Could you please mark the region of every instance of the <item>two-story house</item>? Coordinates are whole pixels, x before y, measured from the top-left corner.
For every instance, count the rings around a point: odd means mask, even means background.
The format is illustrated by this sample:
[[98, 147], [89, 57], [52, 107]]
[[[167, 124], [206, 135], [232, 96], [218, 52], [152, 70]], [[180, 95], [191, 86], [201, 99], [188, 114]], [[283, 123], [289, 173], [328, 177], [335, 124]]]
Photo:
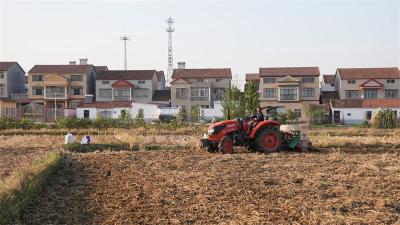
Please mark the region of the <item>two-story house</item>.
[[386, 68], [338, 68], [335, 75], [335, 84], [337, 87], [339, 93], [340, 99], [368, 99], [399, 98], [400, 84], [400, 73], [398, 67], [390, 67]]
[[147, 103], [152, 101], [152, 97], [154, 92], [158, 87], [158, 80], [156, 70], [109, 70], [100, 72], [96, 80], [96, 101], [102, 102], [107, 101], [133, 101], [141, 103]]
[[193, 106], [199, 106], [203, 108], [214, 108], [214, 103], [217, 101], [222, 101], [226, 89], [230, 88], [232, 75], [230, 68], [220, 68], [198, 69], [186, 69], [181, 67], [180, 69], [174, 69], [172, 76], [171, 89], [171, 106], [180, 106], [187, 110], [188, 110]]
[[288, 109], [292, 109], [300, 120], [307, 120], [304, 110], [303, 103], [315, 104], [319, 104], [320, 91], [319, 86], [319, 81], [320, 71], [318, 67], [268, 67], [268, 68], [259, 68], [260, 81], [261, 99], [260, 97], [262, 107], [269, 106], [280, 106], [280, 110], [276, 111], [284, 111]]
[[400, 117], [400, 72], [398, 67], [390, 67], [386, 68], [337, 68], [335, 76], [335, 85], [341, 99], [331, 100], [332, 122], [343, 124], [351, 124], [360, 123], [371, 120], [374, 110], [380, 108], [388, 108], [394, 110], [398, 117]]
[[83, 102], [86, 96], [90, 95], [94, 96], [95, 79], [97, 75], [96, 71], [93, 65], [86, 64], [82, 65], [68, 64], [70, 65], [35, 65], [29, 72], [28, 82], [29, 84], [29, 98], [31, 101], [31, 107], [27, 110], [25, 110], [28, 116], [32, 116], [32, 119], [36, 119], [48, 121], [54, 118], [64, 116], [64, 109], [69, 108], [75, 108]]
[[0, 62], [0, 98], [9, 98], [14, 94], [24, 94], [25, 84], [25, 72], [20, 65], [16, 62]]
[[245, 82], [246, 80], [245, 87], [245, 91], [247, 87], [247, 86], [250, 81], [254, 82], [256, 87], [256, 90], [259, 91], [260, 78], [258, 73], [247, 73], [245, 76]]
[[13, 118], [17, 118], [19, 114], [18, 112], [21, 104], [22, 98], [19, 103], [13, 99], [14, 96], [23, 97], [26, 101], [26, 95], [24, 94], [25, 82], [25, 72], [20, 65], [16, 62], [0, 62], [0, 117], [4, 116], [5, 117]]

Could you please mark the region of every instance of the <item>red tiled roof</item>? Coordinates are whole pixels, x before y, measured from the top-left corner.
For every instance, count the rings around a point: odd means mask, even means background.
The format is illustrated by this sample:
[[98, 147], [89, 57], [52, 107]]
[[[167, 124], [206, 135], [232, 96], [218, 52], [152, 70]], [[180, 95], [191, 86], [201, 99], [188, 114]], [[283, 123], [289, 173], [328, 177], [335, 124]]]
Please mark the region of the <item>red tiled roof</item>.
[[13, 64], [18, 63], [16, 62], [0, 62], [0, 71], [5, 71], [9, 69]]
[[247, 73], [245, 79], [247, 81], [253, 80], [254, 81], [259, 81], [260, 77], [258, 73]]
[[94, 66], [89, 64], [88, 64], [86, 65], [36, 65], [27, 73], [44, 73], [42, 74], [48, 73], [67, 74], [75, 74], [73, 73], [80, 74], [84, 74], [88, 73], [89, 68]]
[[155, 70], [109, 70], [107, 71], [103, 71], [99, 73], [96, 79], [97, 80], [152, 80], [153, 77], [156, 72]]
[[333, 99], [332, 102], [332, 106], [335, 108], [400, 108], [400, 99]]
[[323, 75], [323, 77], [324, 83], [329, 84], [331, 84], [335, 82], [335, 75]]
[[161, 81], [164, 77], [165, 79], [164, 75], [164, 71], [156, 71], [156, 73], [158, 81]]
[[101, 108], [99, 109], [106, 108], [128, 108], [132, 107], [132, 101], [114, 101], [112, 102], [100, 102], [84, 103], [79, 106], [79, 108]]
[[172, 76], [172, 79], [187, 78], [185, 79], [200, 78], [231, 78], [232, 76], [231, 69], [229, 68], [210, 68], [208, 69], [174, 69]]
[[131, 83], [125, 80], [119, 80], [115, 82], [110, 86], [117, 87], [131, 87], [135, 86]]
[[259, 68], [259, 73], [261, 77], [272, 77], [291, 76], [319, 76], [320, 72], [319, 67], [269, 67], [267, 68]]
[[342, 80], [357, 79], [400, 79], [400, 72], [398, 67], [388, 67], [386, 68], [338, 68], [337, 71], [339, 74]]
[[108, 67], [106, 66], [94, 66], [95, 69], [97, 73], [100, 73], [102, 71], [107, 71], [108, 69]]

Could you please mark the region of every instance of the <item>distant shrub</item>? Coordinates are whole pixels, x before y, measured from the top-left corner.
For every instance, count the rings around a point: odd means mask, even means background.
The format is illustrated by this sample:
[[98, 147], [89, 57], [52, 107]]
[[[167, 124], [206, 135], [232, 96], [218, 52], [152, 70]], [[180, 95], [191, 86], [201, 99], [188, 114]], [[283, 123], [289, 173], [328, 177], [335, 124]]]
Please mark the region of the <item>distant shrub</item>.
[[375, 128], [397, 128], [398, 126], [398, 124], [396, 112], [389, 109], [384, 109], [375, 113], [372, 119], [372, 126]]
[[16, 128], [16, 121], [10, 118], [6, 117], [0, 117], [0, 129], [11, 129]]
[[281, 112], [277, 114], [277, 120], [282, 124], [286, 124], [288, 119], [287, 116], [287, 114], [282, 112]]

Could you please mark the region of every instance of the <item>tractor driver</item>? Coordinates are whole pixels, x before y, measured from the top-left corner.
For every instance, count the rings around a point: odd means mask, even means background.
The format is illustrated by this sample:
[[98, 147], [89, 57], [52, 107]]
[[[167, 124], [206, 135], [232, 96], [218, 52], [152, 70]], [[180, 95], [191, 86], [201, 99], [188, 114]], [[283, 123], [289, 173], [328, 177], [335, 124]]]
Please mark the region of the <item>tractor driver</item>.
[[250, 119], [249, 124], [247, 135], [250, 135], [252, 129], [260, 122], [264, 120], [264, 116], [262, 112], [262, 109], [259, 105], [257, 108], [257, 113], [251, 117], [251, 121]]

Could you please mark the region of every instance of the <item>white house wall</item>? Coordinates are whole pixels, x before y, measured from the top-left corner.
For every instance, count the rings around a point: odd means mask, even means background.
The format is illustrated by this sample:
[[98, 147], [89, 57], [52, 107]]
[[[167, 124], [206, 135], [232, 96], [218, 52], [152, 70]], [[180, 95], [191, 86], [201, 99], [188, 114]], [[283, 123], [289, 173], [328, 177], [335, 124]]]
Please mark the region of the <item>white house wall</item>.
[[[336, 111], [340, 111], [340, 121], [341, 123], [346, 125], [355, 124], [360, 124], [366, 121], [365, 116], [367, 111], [371, 111], [373, 113], [378, 108], [332, 108], [332, 122], [334, 119], [334, 112]], [[389, 108], [392, 110], [397, 111], [397, 116], [399, 119], [400, 115], [400, 107], [398, 108]]]
[[141, 103], [134, 102], [131, 111], [132, 118], [135, 118], [139, 112], [140, 109], [143, 109], [144, 117], [145, 122], [150, 122], [159, 119], [160, 111], [157, 105]]
[[111, 111], [112, 118], [115, 119], [119, 118], [121, 114], [122, 110], [124, 110], [129, 113], [130, 109], [128, 108], [108, 108], [104, 109], [98, 108], [77, 108], [77, 118], [83, 119], [84, 117], [84, 112], [85, 110], [89, 110], [89, 119], [96, 119], [99, 112], [100, 113], [102, 111]]

